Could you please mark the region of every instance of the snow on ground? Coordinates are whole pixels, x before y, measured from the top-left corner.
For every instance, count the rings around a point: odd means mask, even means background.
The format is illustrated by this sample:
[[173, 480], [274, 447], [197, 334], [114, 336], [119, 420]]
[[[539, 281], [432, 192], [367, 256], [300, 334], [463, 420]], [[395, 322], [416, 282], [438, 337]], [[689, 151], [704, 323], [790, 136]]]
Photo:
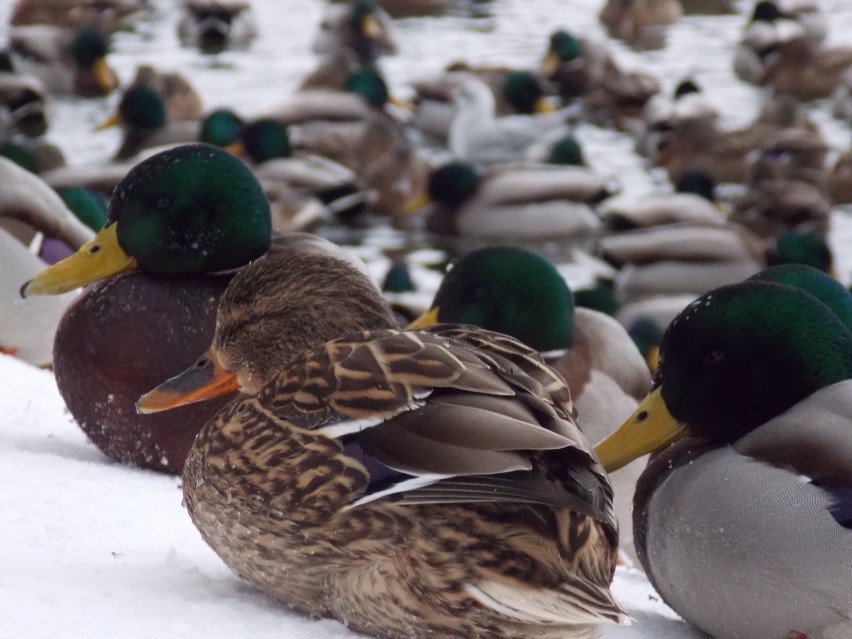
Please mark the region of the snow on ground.
[[[65, 410], [51, 374], [11, 357], [0, 355], [0, 416], [0, 625], [0, 638], [109, 638], [129, 639], [157, 637], [235, 637], [305, 639], [345, 639], [359, 636], [333, 620], [314, 621], [291, 613], [233, 575], [201, 539], [181, 505], [178, 479], [112, 463], [89, 443]], [[603, 637], [618, 639], [685, 639], [701, 637], [660, 602], [640, 570], [619, 568], [613, 589], [636, 620], [632, 627], [607, 629]]]

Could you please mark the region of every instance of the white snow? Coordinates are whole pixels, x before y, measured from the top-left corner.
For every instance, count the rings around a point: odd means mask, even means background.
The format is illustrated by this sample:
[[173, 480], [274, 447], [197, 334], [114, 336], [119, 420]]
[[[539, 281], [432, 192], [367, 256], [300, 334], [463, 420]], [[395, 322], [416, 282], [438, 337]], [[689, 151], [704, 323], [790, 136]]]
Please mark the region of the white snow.
[[[9, 356], [0, 355], [0, 416], [0, 635], [3, 639], [25, 637], [29, 639], [179, 637], [183, 639], [222, 637], [309, 639], [345, 639], [359, 636], [336, 621], [307, 619], [288, 610], [234, 576], [201, 539], [182, 506], [179, 479], [112, 463], [88, 441], [66, 412], [50, 372], [38, 369]], [[635, 620], [631, 627], [608, 627], [602, 636], [609, 638], [689, 639], [703, 636], [680, 620], [657, 597], [640, 570], [619, 567], [614, 584], [616, 594]]]

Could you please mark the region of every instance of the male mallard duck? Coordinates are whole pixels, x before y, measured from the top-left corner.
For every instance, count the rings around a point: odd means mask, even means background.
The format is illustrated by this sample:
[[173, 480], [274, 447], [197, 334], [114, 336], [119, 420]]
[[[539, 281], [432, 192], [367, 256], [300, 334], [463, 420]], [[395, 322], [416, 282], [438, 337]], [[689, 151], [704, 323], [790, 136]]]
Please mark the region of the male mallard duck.
[[379, 56], [396, 52], [396, 46], [391, 31], [391, 20], [385, 11], [378, 6], [375, 0], [352, 0], [344, 4], [329, 6], [320, 25], [319, 31], [313, 45], [314, 52], [333, 59], [344, 53], [351, 53], [361, 65], [372, 65]]
[[823, 234], [803, 230], [786, 232], [764, 240], [739, 224], [713, 225], [675, 223], [635, 229], [601, 238], [598, 247], [603, 256], [620, 269], [615, 279], [616, 297], [623, 305], [658, 295], [678, 296], [687, 295], [698, 296], [720, 286], [737, 282], [772, 264], [803, 263], [830, 271], [831, 253]]
[[201, 426], [225, 401], [189, 408], [173, 415], [141, 416], [132, 408], [139, 394], [186, 367], [212, 337], [216, 301], [231, 277], [220, 272], [232, 270], [263, 254], [270, 245], [271, 227], [268, 202], [255, 178], [243, 163], [226, 152], [208, 145], [187, 145], [157, 154], [133, 168], [117, 187], [111, 199], [107, 225], [74, 255], [46, 270], [22, 287], [22, 295], [54, 294], [132, 270], [138, 271], [89, 286], [67, 311], [58, 328], [54, 351], [54, 365], [58, 387], [72, 415], [95, 444], [113, 459], [166, 472], [179, 473], [191, 443]]
[[684, 173], [675, 188], [675, 193], [653, 194], [641, 197], [627, 193], [617, 195], [602, 202], [598, 212], [606, 228], [611, 231], [622, 231], [630, 229], [652, 227], [666, 224], [681, 223], [709, 226], [724, 226], [727, 218], [714, 202], [715, 185], [711, 177], [704, 171], [697, 170]]
[[84, 26], [74, 30], [47, 25], [12, 27], [9, 34], [9, 45], [16, 70], [38, 77], [49, 91], [61, 93], [73, 93], [86, 97], [107, 95], [118, 86], [118, 78], [106, 61], [109, 44], [108, 36], [96, 27]]
[[338, 618], [355, 630], [393, 639], [474, 636], [495, 638], [590, 636], [596, 624], [626, 620], [608, 588], [614, 569], [618, 533], [611, 505], [611, 489], [574, 421], [568, 387], [532, 350], [511, 338], [472, 327], [442, 326], [423, 331], [375, 330], [353, 333], [323, 343], [339, 332], [339, 317], [325, 311], [352, 294], [340, 277], [315, 259], [294, 266], [265, 258], [239, 272], [221, 300], [212, 348], [197, 364], [140, 399], [140, 410], [161, 409], [208, 394], [210, 382], [239, 385], [252, 396], [229, 405], [203, 428], [187, 460], [183, 482], [186, 507], [204, 539], [234, 571], [285, 604], [309, 615]]
[[649, 27], [665, 26], [676, 22], [681, 16], [683, 11], [679, 0], [607, 0], [600, 12], [599, 19], [613, 37], [629, 41], [639, 41]]
[[114, 160], [125, 160], [134, 156], [144, 149], [191, 142], [199, 140], [200, 126], [198, 119], [176, 120], [169, 120], [167, 107], [162, 95], [154, 88], [145, 84], [137, 84], [129, 87], [124, 93], [114, 114], [98, 126], [98, 131], [120, 124], [124, 131], [121, 145], [114, 155]]
[[634, 522], [639, 556], [655, 588], [677, 613], [719, 639], [783, 639], [787, 637], [845, 637], [852, 631], [852, 578], [845, 562], [837, 560], [852, 553], [852, 532], [849, 528], [852, 414], [852, 336], [849, 292], [826, 276], [813, 271], [809, 282], [772, 276], [716, 289], [689, 305], [669, 326], [662, 341], [655, 388], [621, 429], [595, 448], [604, 466], [612, 472], [638, 455], [660, 450], [641, 478], [636, 495]]
[[17, 0], [8, 21], [11, 26], [34, 25], [50, 25], [66, 28], [78, 28], [91, 25], [110, 33], [120, 29], [130, 28], [151, 6], [147, 0]]
[[450, 162], [435, 169], [429, 177], [426, 195], [412, 201], [410, 207], [424, 206], [427, 228], [435, 233], [478, 239], [512, 239], [516, 241], [552, 240], [559, 237], [577, 237], [590, 234], [599, 229], [600, 223], [588, 203], [598, 201], [608, 193], [609, 186], [605, 180], [586, 168], [571, 166], [533, 166], [482, 171], [465, 162]]
[[[322, 156], [292, 149], [286, 127], [277, 120], [264, 118], [245, 124], [232, 112], [220, 110], [207, 117], [202, 126], [202, 140], [209, 142], [215, 137], [217, 145], [245, 153], [253, 163], [252, 169], [270, 200], [273, 229], [280, 232], [301, 230], [319, 221], [348, 216], [363, 210], [369, 198], [363, 191], [360, 180], [353, 170]], [[234, 136], [228, 139], [229, 132]]]
[[250, 3], [246, 0], [189, 0], [183, 4], [177, 27], [178, 38], [183, 46], [196, 48], [206, 54], [217, 54], [226, 49], [246, 49], [257, 36], [257, 29]]
[[[651, 387], [648, 369], [633, 342], [621, 326], [609, 316], [584, 308], [575, 308], [572, 292], [561, 275], [547, 259], [526, 249], [511, 247], [487, 247], [469, 253], [457, 261], [445, 276], [428, 311], [408, 328], [424, 328], [437, 322], [470, 324], [509, 335], [536, 349], [567, 380], [578, 415], [578, 424], [588, 439], [598, 441], [614, 430], [635, 408]], [[632, 551], [631, 507], [635, 483], [645, 465], [637, 462], [613, 484], [615, 512], [619, 522], [622, 547]]]

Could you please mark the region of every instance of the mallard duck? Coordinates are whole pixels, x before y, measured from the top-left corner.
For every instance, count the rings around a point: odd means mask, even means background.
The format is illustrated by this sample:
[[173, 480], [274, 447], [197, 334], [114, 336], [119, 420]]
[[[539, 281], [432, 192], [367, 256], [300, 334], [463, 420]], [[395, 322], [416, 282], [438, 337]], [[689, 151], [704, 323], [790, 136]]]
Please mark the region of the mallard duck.
[[50, 25], [67, 28], [78, 28], [89, 25], [97, 27], [109, 33], [121, 29], [130, 28], [150, 7], [148, 0], [16, 0], [8, 23], [13, 26], [30, 25]]
[[[743, 29], [743, 33], [734, 55], [733, 68], [737, 76], [744, 81], [757, 84], [765, 70], [769, 56], [786, 41], [797, 38], [809, 38], [804, 25], [795, 20], [793, 16], [785, 13], [774, 0], [761, 0], [755, 3], [750, 19]], [[814, 44], [819, 42], [815, 39]]]
[[73, 93], [86, 97], [109, 95], [118, 85], [118, 78], [106, 61], [109, 45], [109, 37], [96, 27], [84, 26], [75, 30], [47, 25], [13, 27], [9, 33], [9, 47], [12, 54], [15, 70], [38, 77], [49, 91], [60, 93]]
[[422, 189], [428, 173], [428, 165], [412, 145], [403, 127], [388, 108], [390, 97], [387, 85], [378, 70], [372, 67], [363, 67], [348, 78], [344, 91], [304, 91], [295, 93], [287, 103], [269, 115], [287, 125], [294, 148], [318, 154], [340, 163], [355, 171], [371, 194], [371, 210], [381, 215], [393, 215], [399, 213], [412, 194]]
[[788, 232], [813, 233], [826, 238], [832, 207], [831, 202], [822, 188], [800, 180], [782, 179], [763, 179], [752, 185], [746, 193], [735, 201], [730, 216], [731, 221], [740, 224], [754, 233], [765, 238], [776, 238]]
[[637, 41], [643, 36], [645, 31], [650, 27], [666, 26], [675, 22], [681, 17], [683, 11], [679, 0], [607, 0], [600, 12], [599, 17], [601, 22], [608, 30], [612, 36], [628, 41]]
[[138, 154], [140, 150], [197, 141], [200, 134], [200, 125], [198, 119], [169, 120], [167, 107], [162, 95], [154, 88], [145, 84], [137, 84], [129, 87], [122, 96], [116, 112], [98, 126], [97, 131], [118, 125], [123, 127], [123, 138], [120, 146], [114, 156], [114, 160], [126, 160]]
[[[578, 415], [578, 424], [588, 439], [598, 441], [607, 435], [631, 413], [650, 388], [650, 375], [643, 359], [624, 329], [612, 317], [584, 308], [575, 308], [572, 292], [554, 266], [544, 257], [525, 249], [513, 247], [486, 247], [469, 253], [455, 262], [445, 276], [428, 311], [408, 328], [424, 328], [438, 322], [470, 324], [509, 335], [536, 349], [567, 380]], [[619, 520], [621, 546], [632, 553], [631, 507], [635, 483], [645, 465], [637, 462], [613, 484], [615, 512]]]
[[221, 411], [201, 432], [187, 460], [183, 482], [186, 507], [204, 539], [235, 572], [290, 607], [313, 616], [338, 618], [355, 630], [393, 639], [445, 636], [515, 637], [588, 637], [596, 624], [626, 620], [608, 587], [614, 570], [617, 540], [609, 482], [585, 447], [564, 381], [529, 348], [511, 338], [472, 327], [441, 326], [425, 331], [373, 330], [339, 336], [341, 313], [325, 312], [353, 294], [339, 275], [320, 262], [292, 266], [263, 258], [237, 274], [221, 301], [212, 348], [195, 366], [140, 399], [140, 410], [162, 409], [207, 394], [211, 383], [240, 385], [250, 396]]
[[602, 44], [591, 37], [580, 38], [564, 30], [558, 30], [551, 35], [547, 52], [541, 63], [542, 75], [556, 85], [561, 96], [567, 100], [582, 99], [583, 107], [593, 121], [603, 126], [611, 126], [621, 130], [632, 130], [640, 119], [645, 105], [660, 89], [659, 82], [652, 76], [643, 72], [624, 72]]
[[609, 231], [620, 231], [678, 223], [693, 224], [704, 226], [724, 226], [727, 218], [714, 202], [715, 185], [711, 177], [706, 172], [697, 170], [685, 173], [675, 187], [675, 193], [662, 193], [643, 196], [627, 193], [620, 194], [605, 200], [598, 209], [602, 222]]
[[39, 300], [34, 305], [21, 304], [17, 297], [21, 282], [44, 269], [45, 264], [32, 249], [40, 236], [58, 239], [75, 249], [92, 238], [92, 232], [80, 223], [55, 192], [36, 176], [4, 157], [0, 157], [0, 182], [5, 185], [0, 191], [0, 242], [2, 246], [3, 266], [0, 270], [0, 296], [4, 301], [4, 313], [0, 314], [0, 348], [38, 366], [51, 365], [53, 336], [64, 310], [75, 296], [71, 294], [47, 300]]
[[186, 145], [157, 154], [135, 166], [116, 188], [111, 200], [107, 224], [76, 254], [42, 272], [21, 289], [24, 296], [61, 293], [100, 279], [111, 278], [88, 287], [63, 317], [57, 331], [53, 360], [58, 388], [75, 420], [98, 447], [114, 460], [172, 473], [179, 473], [192, 441], [201, 427], [227, 399], [189, 409], [173, 415], [139, 416], [132, 407], [139, 394], [186, 367], [209, 342], [213, 329], [215, 305], [231, 276], [221, 272], [232, 270], [263, 254], [270, 246], [271, 226], [268, 202], [250, 169], [228, 153], [209, 145]]
[[636, 456], [659, 450], [643, 475], [636, 493], [634, 523], [639, 557], [657, 591], [674, 610], [701, 629], [720, 639], [757, 639], [794, 637], [844, 637], [852, 631], [852, 579], [842, 558], [852, 552], [852, 533], [849, 529], [850, 434], [852, 359], [849, 292], [830, 278], [813, 271], [808, 280], [767, 277], [716, 289], [689, 305], [669, 326], [662, 341], [654, 390], [616, 433], [595, 448], [603, 464], [612, 473]]
[[46, 111], [46, 91], [42, 83], [34, 77], [21, 75], [13, 72], [6, 72], [0, 71], [0, 106], [8, 111], [10, 117], [9, 128], [28, 137], [37, 137], [42, 135], [46, 132], [48, 125]]
[[737, 282], [772, 264], [805, 263], [818, 268], [831, 269], [831, 252], [823, 235], [804, 230], [792, 231], [763, 239], [739, 224], [731, 223], [724, 226], [677, 223], [635, 229], [601, 238], [598, 249], [606, 259], [620, 268], [615, 280], [616, 297], [623, 305], [659, 295], [674, 296], [690, 295], [698, 296], [716, 287]]
[[758, 80], [758, 84], [772, 87], [775, 91], [793, 96], [801, 100], [813, 100], [829, 97], [841, 83], [844, 75], [852, 65], [852, 47], [819, 48], [815, 46], [802, 36], [790, 40], [775, 48], [767, 58], [765, 67]]
[[252, 163], [252, 169], [270, 200], [273, 229], [279, 232], [302, 230], [320, 221], [351, 216], [365, 209], [370, 199], [355, 172], [341, 164], [316, 154], [292, 149], [286, 127], [276, 120], [263, 118], [244, 124], [234, 113], [220, 110], [207, 117], [202, 126], [202, 140], [210, 142], [215, 137], [218, 145], [245, 153]]
[[178, 38], [183, 46], [196, 48], [206, 54], [217, 54], [227, 49], [246, 49], [257, 36], [257, 29], [250, 3], [246, 0], [189, 0], [183, 4], [177, 26]]
[[144, 85], [154, 90], [161, 98], [165, 106], [167, 119], [171, 121], [200, 119], [203, 113], [203, 105], [200, 95], [185, 76], [179, 72], [161, 70], [146, 64], [138, 66], [130, 86]]
[[380, 55], [395, 53], [397, 47], [392, 35], [390, 17], [374, 0], [352, 0], [344, 4], [329, 6], [320, 25], [319, 31], [313, 45], [314, 52], [321, 55], [334, 57], [338, 53], [345, 51], [352, 52], [362, 65], [372, 64]]
[[570, 166], [534, 166], [491, 170], [484, 172], [465, 162], [450, 162], [435, 169], [429, 177], [426, 194], [409, 202], [409, 209], [423, 209], [428, 229], [437, 234], [476, 239], [511, 239], [518, 241], [553, 240], [558, 237], [578, 237], [591, 234], [600, 228], [600, 222], [589, 206], [590, 202], [598, 201], [608, 194], [610, 186], [605, 180], [588, 169]]
[[807, 173], [817, 168], [810, 163], [825, 155], [828, 148], [821, 136], [797, 108], [788, 108], [784, 100], [770, 103], [752, 123], [739, 129], [725, 130], [710, 118], [689, 118], [669, 120], [665, 129], [660, 131], [650, 155], [652, 162], [667, 169], [670, 180], [676, 183], [686, 171], [699, 169], [710, 175], [716, 183], [730, 182], [743, 183], [751, 177], [753, 159], [764, 151], [780, 157], [794, 157], [809, 163], [802, 167]]

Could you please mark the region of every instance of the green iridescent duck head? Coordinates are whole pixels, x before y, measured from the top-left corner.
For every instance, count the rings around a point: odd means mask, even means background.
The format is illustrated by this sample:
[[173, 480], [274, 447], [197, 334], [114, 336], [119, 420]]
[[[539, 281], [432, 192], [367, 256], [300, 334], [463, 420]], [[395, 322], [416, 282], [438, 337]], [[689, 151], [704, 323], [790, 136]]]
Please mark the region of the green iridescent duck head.
[[77, 253], [45, 270], [23, 287], [21, 292], [24, 297], [35, 294], [58, 294], [92, 282], [136, 269], [159, 275], [208, 273], [238, 268], [267, 251], [271, 240], [271, 221], [268, 201], [253, 174], [242, 162], [225, 151], [209, 145], [191, 144], [164, 151], [136, 165], [116, 187], [110, 205], [106, 224], [91, 242], [84, 245]]
[[654, 379], [654, 389], [619, 430], [595, 448], [606, 470], [613, 471], [638, 457], [689, 434], [720, 444], [732, 443], [821, 389], [852, 377], [852, 333], [847, 322], [822, 300], [849, 295], [826, 275], [814, 270], [808, 275], [775, 274], [715, 289], [690, 304], [668, 326], [660, 346], [659, 366]]
[[438, 322], [470, 324], [511, 335], [541, 352], [560, 350], [569, 347], [573, 340], [574, 299], [571, 290], [554, 266], [546, 258], [525, 249], [514, 247], [488, 247], [471, 252], [456, 262], [445, 276], [429, 310], [408, 328], [423, 328]]

